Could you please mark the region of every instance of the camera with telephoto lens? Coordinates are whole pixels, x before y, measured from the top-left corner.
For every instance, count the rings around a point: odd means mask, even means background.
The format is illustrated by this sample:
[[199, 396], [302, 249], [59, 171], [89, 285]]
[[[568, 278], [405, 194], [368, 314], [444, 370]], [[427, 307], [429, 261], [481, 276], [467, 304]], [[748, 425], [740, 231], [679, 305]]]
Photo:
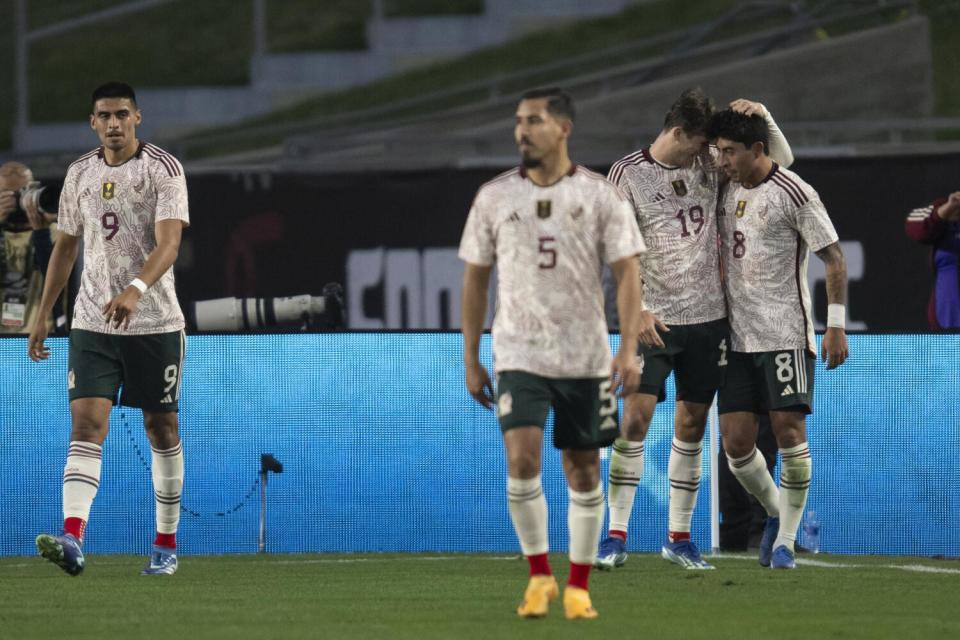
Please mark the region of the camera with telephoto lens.
[[58, 209], [60, 189], [52, 189], [35, 181], [29, 183], [14, 194], [15, 202], [15, 208], [0, 225], [2, 227], [20, 228], [29, 226], [29, 218], [23, 204], [33, 202], [41, 214], [55, 215]]

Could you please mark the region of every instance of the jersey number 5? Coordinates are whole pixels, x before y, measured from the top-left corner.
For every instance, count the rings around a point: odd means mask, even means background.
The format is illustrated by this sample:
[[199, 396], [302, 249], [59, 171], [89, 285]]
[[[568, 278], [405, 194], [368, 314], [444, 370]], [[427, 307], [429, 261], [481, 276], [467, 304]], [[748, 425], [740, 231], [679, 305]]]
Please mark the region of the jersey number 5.
[[557, 254], [555, 246], [555, 237], [541, 236], [539, 239], [539, 256], [538, 266], [542, 269], [552, 269], [556, 266], [557, 260]]
[[102, 215], [101, 219], [102, 227], [109, 232], [105, 237], [105, 240], [111, 240], [118, 232], [120, 227], [119, 224], [119, 219], [116, 213], [111, 212], [107, 212]]

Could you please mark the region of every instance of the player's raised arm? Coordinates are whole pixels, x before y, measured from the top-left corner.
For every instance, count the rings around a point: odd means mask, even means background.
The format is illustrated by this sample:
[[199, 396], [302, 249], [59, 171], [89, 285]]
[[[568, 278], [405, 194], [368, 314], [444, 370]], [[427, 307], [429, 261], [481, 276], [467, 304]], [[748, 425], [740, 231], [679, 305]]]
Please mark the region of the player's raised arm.
[[827, 369], [833, 369], [841, 365], [847, 358], [849, 354], [847, 339], [845, 333], [845, 306], [847, 298], [847, 271], [844, 257], [839, 242], [835, 242], [815, 252], [824, 263], [826, 268], [826, 284], [828, 304], [828, 312], [827, 329], [822, 344], [822, 356], [827, 363]]
[[759, 115], [764, 118], [769, 131], [768, 148], [769, 156], [782, 167], [788, 168], [793, 164], [794, 158], [791, 147], [785, 136], [780, 129], [767, 108], [761, 103], [740, 98], [730, 103], [730, 108], [739, 113], [746, 115]]
[[462, 295], [461, 322], [464, 341], [464, 361], [466, 373], [466, 385], [471, 396], [486, 408], [492, 408], [494, 398], [492, 384], [488, 373], [479, 361], [479, 344], [486, 312], [488, 287], [492, 266], [481, 266], [467, 262], [465, 265]]

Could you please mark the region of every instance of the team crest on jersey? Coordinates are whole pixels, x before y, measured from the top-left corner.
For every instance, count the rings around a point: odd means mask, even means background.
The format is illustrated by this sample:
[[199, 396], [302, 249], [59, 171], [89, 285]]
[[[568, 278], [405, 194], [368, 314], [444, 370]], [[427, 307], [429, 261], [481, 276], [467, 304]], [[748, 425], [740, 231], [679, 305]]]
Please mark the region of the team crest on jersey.
[[747, 202], [743, 200], [738, 201], [736, 210], [735, 214], [737, 218], [743, 218], [746, 212], [745, 210]]
[[538, 218], [543, 219], [549, 218], [552, 212], [551, 209], [551, 200], [538, 200], [537, 203], [537, 214]]
[[685, 196], [687, 193], [687, 188], [684, 181], [681, 179], [670, 182], [677, 196]]
[[106, 200], [112, 199], [115, 194], [115, 182], [104, 182], [102, 185], [102, 198]]

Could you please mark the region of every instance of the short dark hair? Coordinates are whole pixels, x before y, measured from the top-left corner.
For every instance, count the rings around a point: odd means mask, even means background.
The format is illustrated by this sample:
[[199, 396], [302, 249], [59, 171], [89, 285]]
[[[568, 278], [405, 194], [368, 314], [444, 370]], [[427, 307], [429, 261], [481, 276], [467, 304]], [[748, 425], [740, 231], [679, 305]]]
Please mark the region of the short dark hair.
[[521, 100], [525, 100], [547, 98], [547, 111], [553, 115], [558, 116], [574, 121], [576, 113], [572, 97], [565, 91], [558, 87], [531, 89], [521, 96]]
[[129, 85], [125, 83], [116, 81], [111, 81], [99, 86], [93, 91], [92, 96], [91, 106], [95, 106], [96, 102], [100, 99], [107, 98], [128, 98], [135, 107], [137, 103], [134, 89]]
[[679, 126], [687, 135], [706, 135], [709, 127], [710, 121], [714, 114], [714, 106], [711, 100], [700, 87], [686, 89], [671, 106], [664, 119], [664, 130]]
[[746, 115], [730, 109], [726, 109], [715, 114], [711, 120], [709, 128], [708, 135], [711, 139], [723, 138], [744, 144], [748, 148], [757, 142], [761, 142], [765, 153], [768, 153], [769, 135], [769, 128], [764, 118], [758, 114]]

